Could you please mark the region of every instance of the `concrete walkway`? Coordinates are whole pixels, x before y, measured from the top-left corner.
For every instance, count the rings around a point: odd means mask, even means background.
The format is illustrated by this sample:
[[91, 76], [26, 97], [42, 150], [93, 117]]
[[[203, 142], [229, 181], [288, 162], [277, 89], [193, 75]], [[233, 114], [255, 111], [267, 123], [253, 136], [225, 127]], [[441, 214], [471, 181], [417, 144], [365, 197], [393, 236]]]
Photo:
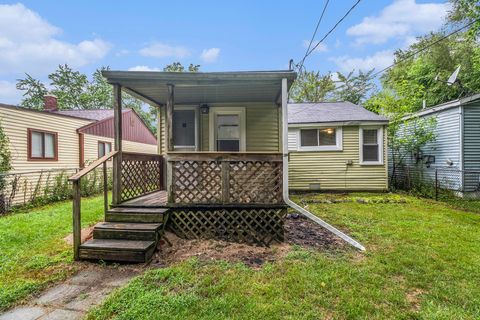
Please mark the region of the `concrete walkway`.
[[0, 320], [38, 320], [81, 319], [89, 309], [99, 304], [115, 289], [124, 285], [133, 277], [140, 273], [140, 269], [132, 267], [105, 267], [97, 265], [92, 265], [87, 269], [81, 271], [68, 280], [49, 289], [44, 292], [27, 304], [17, 307], [1, 315]]

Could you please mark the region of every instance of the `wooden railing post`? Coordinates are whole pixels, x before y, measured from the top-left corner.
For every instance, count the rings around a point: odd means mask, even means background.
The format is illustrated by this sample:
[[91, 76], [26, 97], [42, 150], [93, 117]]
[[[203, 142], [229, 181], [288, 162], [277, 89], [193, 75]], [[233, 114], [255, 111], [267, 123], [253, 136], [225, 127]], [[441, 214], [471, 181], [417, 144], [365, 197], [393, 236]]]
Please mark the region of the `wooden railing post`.
[[175, 203], [174, 194], [173, 186], [175, 182], [173, 177], [173, 167], [174, 165], [172, 161], [167, 161], [167, 173], [166, 171], [167, 179], [167, 202], [170, 203]]
[[103, 192], [104, 200], [104, 213], [106, 214], [108, 210], [108, 180], [107, 163], [105, 162], [103, 162], [103, 184], [104, 188]]
[[73, 236], [74, 256], [74, 260], [79, 261], [79, 249], [81, 242], [81, 196], [80, 183], [80, 179], [73, 182]]
[[221, 169], [222, 189], [222, 202], [225, 204], [230, 202], [230, 182], [229, 165], [229, 161], [227, 160], [222, 160], [221, 165]]

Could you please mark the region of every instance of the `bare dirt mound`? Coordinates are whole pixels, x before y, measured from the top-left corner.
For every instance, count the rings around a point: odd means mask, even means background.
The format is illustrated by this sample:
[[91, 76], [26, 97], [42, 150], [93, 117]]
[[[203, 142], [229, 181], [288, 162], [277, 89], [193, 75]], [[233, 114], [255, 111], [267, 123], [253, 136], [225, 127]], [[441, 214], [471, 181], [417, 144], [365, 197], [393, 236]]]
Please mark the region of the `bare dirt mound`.
[[269, 247], [255, 246], [239, 243], [235, 243], [218, 240], [208, 240], [204, 239], [192, 240], [187, 240], [177, 237], [174, 233], [167, 232], [166, 237], [171, 242], [171, 246], [164, 241], [160, 244], [160, 249], [156, 254], [152, 261], [152, 267], [163, 267], [195, 257], [202, 261], [206, 262], [216, 260], [221, 260], [235, 263], [240, 262], [250, 267], [255, 268], [261, 267], [265, 262], [272, 262], [284, 257], [292, 249], [292, 245], [296, 245], [304, 248], [322, 251], [337, 251], [343, 248], [344, 244], [329, 232], [313, 222], [302, 216], [297, 217], [293, 217], [286, 219], [285, 228], [285, 241], [282, 243], [274, 243]]

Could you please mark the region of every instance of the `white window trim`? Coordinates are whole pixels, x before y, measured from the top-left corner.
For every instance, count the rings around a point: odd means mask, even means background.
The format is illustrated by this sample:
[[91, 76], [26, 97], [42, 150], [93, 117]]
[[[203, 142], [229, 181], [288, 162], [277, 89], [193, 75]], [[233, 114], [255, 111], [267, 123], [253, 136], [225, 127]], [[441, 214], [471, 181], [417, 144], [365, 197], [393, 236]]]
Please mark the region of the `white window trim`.
[[[384, 141], [383, 126], [360, 126], [359, 129], [359, 149], [360, 161], [360, 165], [383, 165], [384, 163]], [[378, 130], [377, 139], [377, 143], [379, 147], [379, 161], [364, 161], [363, 158], [363, 130], [366, 130], [365, 129], [369, 130], [370, 129], [374, 129]]]
[[[317, 127], [299, 128], [297, 131], [297, 151], [343, 151], [343, 131], [342, 127], [328, 126], [315, 126]], [[324, 146], [301, 146], [301, 130], [304, 129], [308, 130], [311, 129], [324, 129], [327, 128], [331, 128], [336, 130], [336, 145]]]
[[216, 125], [215, 120], [217, 115], [239, 115], [240, 119], [240, 148], [239, 152], [246, 152], [246, 112], [245, 107], [211, 107], [209, 114], [209, 151], [216, 151], [216, 136], [215, 131]]
[[177, 110], [191, 110], [195, 111], [195, 126], [194, 130], [195, 134], [195, 146], [189, 145], [175, 145], [173, 146], [174, 150], [183, 149], [190, 149], [193, 151], [198, 151], [199, 149], [199, 133], [198, 135], [199, 129], [199, 110], [198, 106], [174, 106], [174, 111]]

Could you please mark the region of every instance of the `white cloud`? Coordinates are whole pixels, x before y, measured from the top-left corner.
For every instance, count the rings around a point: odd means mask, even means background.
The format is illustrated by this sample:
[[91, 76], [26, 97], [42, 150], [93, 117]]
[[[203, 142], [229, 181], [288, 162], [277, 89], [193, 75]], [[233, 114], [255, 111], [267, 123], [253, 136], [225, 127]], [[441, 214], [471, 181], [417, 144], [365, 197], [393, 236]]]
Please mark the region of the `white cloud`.
[[0, 94], [1, 100], [0, 102], [9, 104], [13, 104], [18, 105], [20, 102], [22, 98], [22, 92], [16, 89], [16, 84], [13, 82], [2, 80], [0, 80]]
[[376, 16], [365, 17], [362, 22], [349, 28], [347, 34], [356, 38], [356, 44], [382, 44], [393, 38], [397, 38], [404, 39], [416, 35], [421, 34], [438, 29], [442, 24], [450, 7], [448, 3], [418, 3], [414, 0], [396, 0], [386, 7]]
[[201, 60], [206, 63], [211, 63], [215, 62], [218, 58], [220, 53], [220, 49], [218, 48], [211, 48], [207, 49], [204, 49], [201, 54], [200, 57]]
[[[315, 52], [327, 52], [328, 50], [328, 49], [327, 45], [323, 43], [319, 43], [319, 41], [314, 41], [311, 46], [310, 49], [310, 50], [316, 46], [317, 44], [317, 46], [314, 51]], [[310, 41], [306, 40], [303, 41], [303, 46], [305, 49], [308, 48]]]
[[119, 56], [124, 56], [129, 54], [130, 52], [130, 51], [126, 49], [123, 49], [119, 51], [114, 55]]
[[170, 57], [177, 58], [181, 58], [191, 55], [188, 49], [184, 47], [180, 46], [173, 46], [159, 42], [154, 42], [148, 46], [143, 48], [139, 51], [141, 55], [151, 57], [161, 58]]
[[340, 71], [349, 72], [353, 70], [357, 70], [367, 71], [373, 69], [378, 71], [388, 66], [393, 63], [394, 59], [394, 52], [390, 50], [382, 50], [364, 58], [352, 57], [347, 55], [328, 59], [332, 61], [342, 70]]
[[36, 74], [50, 70], [62, 63], [67, 63], [73, 67], [78, 67], [83, 66], [102, 58], [106, 55], [110, 48], [110, 44], [100, 39], [89, 40], [85, 40], [76, 44], [59, 40], [55, 38], [61, 33], [61, 29], [54, 26], [34, 12], [26, 7], [22, 4], [16, 4], [12, 5], [0, 5], [0, 74], [18, 74], [26, 72]]
[[162, 71], [158, 68], [152, 68], [148, 66], [142, 65], [137, 65], [139, 66], [135, 66], [128, 69], [128, 71]]

